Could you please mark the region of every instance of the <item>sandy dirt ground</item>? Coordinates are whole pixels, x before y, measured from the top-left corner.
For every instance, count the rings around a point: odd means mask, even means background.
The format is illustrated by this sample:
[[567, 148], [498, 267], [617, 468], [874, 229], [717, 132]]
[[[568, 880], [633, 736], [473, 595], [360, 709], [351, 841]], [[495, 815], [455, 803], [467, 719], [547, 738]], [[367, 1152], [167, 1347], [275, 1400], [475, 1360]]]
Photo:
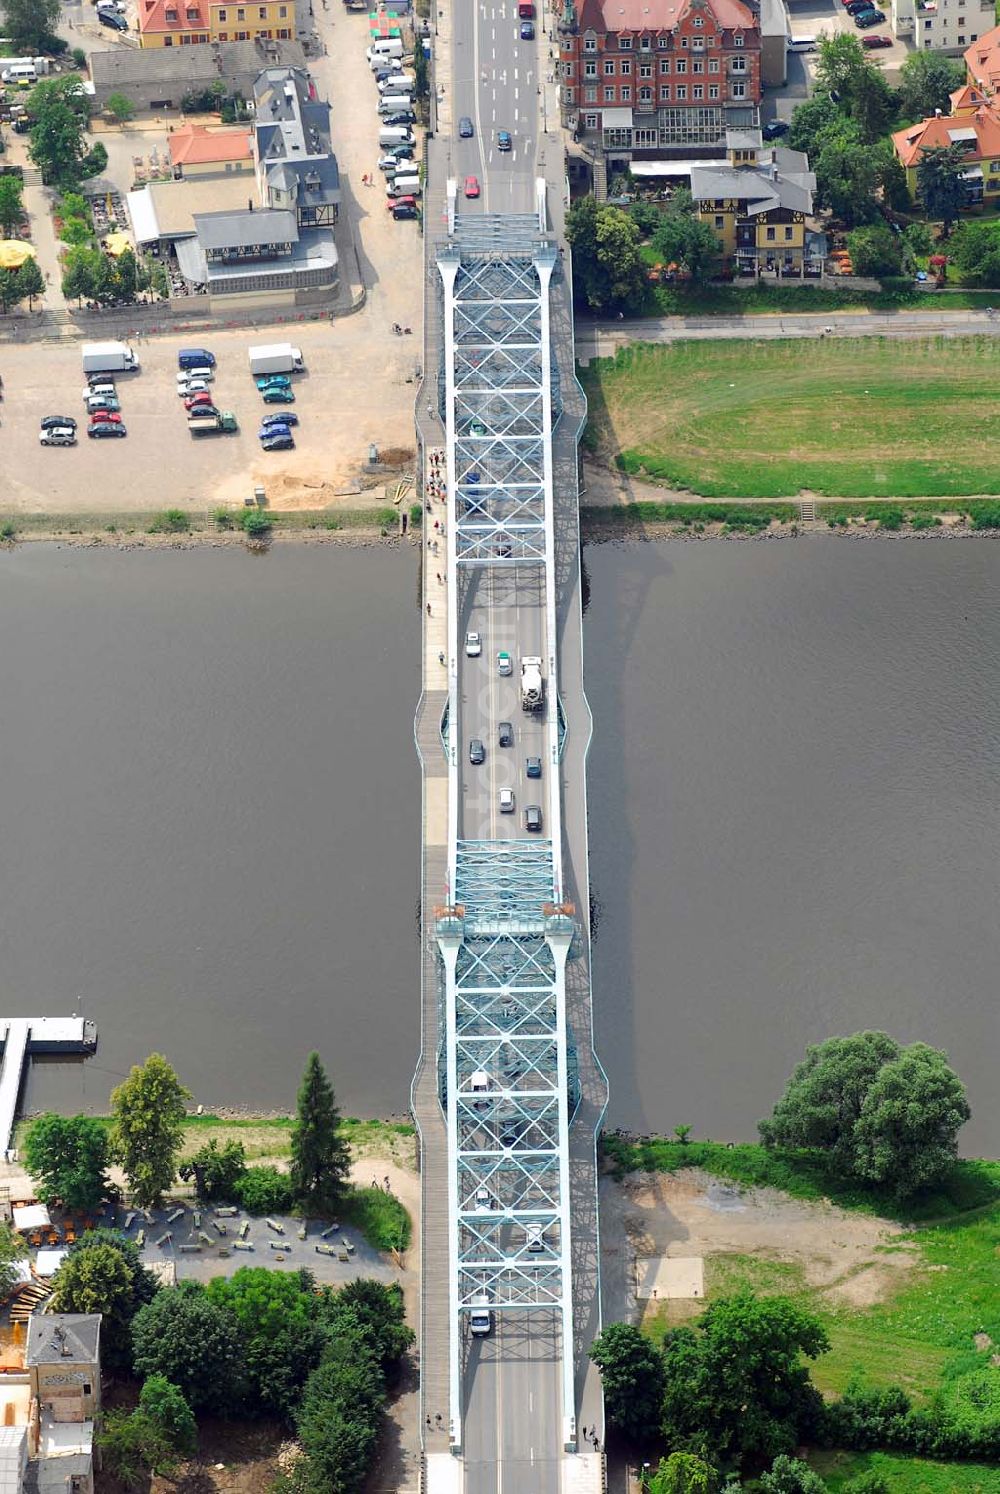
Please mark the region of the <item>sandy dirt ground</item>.
[[[800, 1268], [805, 1283], [822, 1291], [829, 1299], [860, 1307], [881, 1299], [915, 1263], [915, 1249], [907, 1243], [899, 1226], [873, 1217], [845, 1211], [829, 1203], [793, 1200], [772, 1189], [740, 1191], [692, 1168], [676, 1175], [636, 1172], [619, 1183], [607, 1176], [601, 1180], [602, 1276], [605, 1320], [636, 1320], [639, 1311], [634, 1292], [636, 1256], [704, 1257], [710, 1283], [712, 1258], [747, 1255]], [[678, 1320], [700, 1310], [700, 1303], [677, 1303], [670, 1304], [670, 1315]], [[885, 1254], [879, 1247], [894, 1247]]]

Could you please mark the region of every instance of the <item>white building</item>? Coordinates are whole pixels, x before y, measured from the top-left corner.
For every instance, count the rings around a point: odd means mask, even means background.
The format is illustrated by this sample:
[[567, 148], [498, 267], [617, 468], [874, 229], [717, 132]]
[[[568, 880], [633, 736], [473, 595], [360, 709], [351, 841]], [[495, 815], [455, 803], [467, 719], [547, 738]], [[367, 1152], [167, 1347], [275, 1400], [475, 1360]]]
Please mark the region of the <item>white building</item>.
[[961, 52], [996, 25], [994, 0], [892, 0], [892, 27], [897, 37], [911, 42], [915, 49], [932, 50], [955, 54]]

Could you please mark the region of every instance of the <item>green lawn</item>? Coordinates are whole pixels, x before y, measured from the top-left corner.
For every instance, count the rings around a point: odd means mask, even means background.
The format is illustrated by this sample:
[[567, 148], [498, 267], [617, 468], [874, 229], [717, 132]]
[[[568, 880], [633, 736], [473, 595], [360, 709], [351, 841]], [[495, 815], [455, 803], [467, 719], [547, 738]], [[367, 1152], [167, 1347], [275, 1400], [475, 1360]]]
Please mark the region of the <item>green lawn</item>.
[[1000, 1494], [1000, 1469], [979, 1464], [941, 1463], [919, 1458], [875, 1452], [862, 1453], [824, 1452], [810, 1454], [808, 1462], [827, 1482], [832, 1494], [836, 1494], [848, 1480], [869, 1469], [879, 1472], [885, 1477], [893, 1494]]
[[835, 498], [912, 498], [1000, 493], [1000, 346], [994, 338], [923, 338], [901, 342], [873, 337], [860, 339], [684, 342], [668, 345], [635, 345], [580, 370], [590, 407], [588, 446], [626, 470], [708, 498], [787, 499], [804, 490]]

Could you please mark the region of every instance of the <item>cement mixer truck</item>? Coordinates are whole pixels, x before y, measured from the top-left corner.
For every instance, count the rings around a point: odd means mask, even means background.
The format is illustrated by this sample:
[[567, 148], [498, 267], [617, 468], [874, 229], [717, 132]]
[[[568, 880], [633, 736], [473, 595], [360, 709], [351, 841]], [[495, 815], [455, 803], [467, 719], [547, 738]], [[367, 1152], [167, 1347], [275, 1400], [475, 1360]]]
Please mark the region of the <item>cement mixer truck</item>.
[[523, 711], [534, 712], [541, 710], [544, 702], [544, 682], [542, 674], [542, 658], [535, 656], [523, 656], [521, 662], [521, 702]]

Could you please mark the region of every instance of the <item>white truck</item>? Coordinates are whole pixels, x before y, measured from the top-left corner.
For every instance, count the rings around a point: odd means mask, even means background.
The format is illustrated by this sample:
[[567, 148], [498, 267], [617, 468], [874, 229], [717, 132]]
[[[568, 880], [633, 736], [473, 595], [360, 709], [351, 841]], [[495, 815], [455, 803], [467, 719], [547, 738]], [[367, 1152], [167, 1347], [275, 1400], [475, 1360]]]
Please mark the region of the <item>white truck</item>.
[[521, 662], [521, 702], [523, 711], [534, 712], [540, 710], [544, 702], [544, 682], [542, 674], [542, 659], [537, 656], [523, 656]]
[[256, 376], [265, 374], [301, 372], [305, 366], [301, 350], [288, 342], [265, 345], [251, 346], [248, 351], [251, 375]]
[[133, 350], [127, 343], [115, 341], [83, 343], [82, 352], [83, 369], [86, 374], [108, 372], [134, 372], [139, 370], [139, 363]]

